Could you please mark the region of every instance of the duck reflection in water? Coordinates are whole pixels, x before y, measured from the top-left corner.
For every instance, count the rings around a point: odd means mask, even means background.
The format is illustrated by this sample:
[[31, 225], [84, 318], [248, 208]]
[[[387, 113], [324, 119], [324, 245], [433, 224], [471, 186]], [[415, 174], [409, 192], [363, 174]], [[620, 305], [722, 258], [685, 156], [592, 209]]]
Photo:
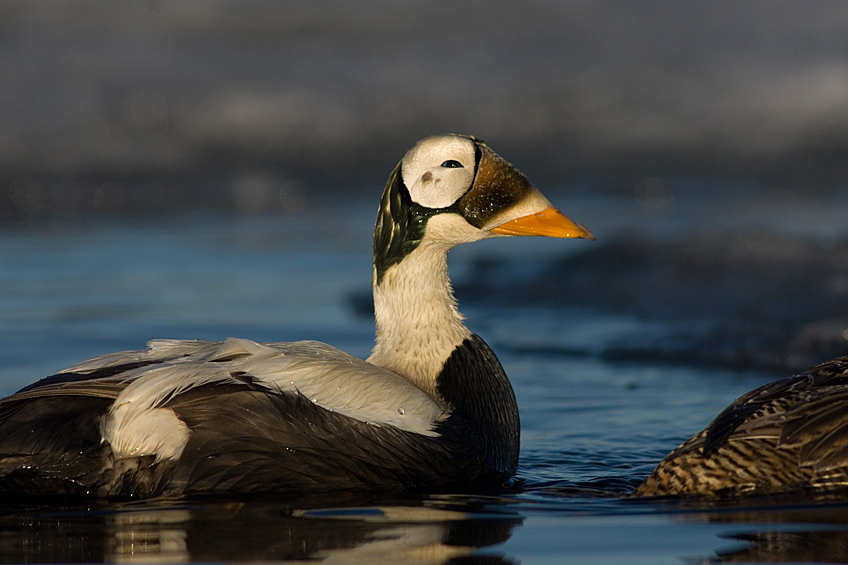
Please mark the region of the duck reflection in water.
[[[456, 499], [431, 497], [424, 500], [395, 501], [388, 506], [359, 506], [298, 509], [287, 502], [235, 501], [148, 502], [80, 509], [32, 508], [0, 516], [0, 562], [157, 562], [285, 560], [333, 561], [337, 560], [373, 563], [445, 563], [453, 559], [472, 557], [488, 563], [514, 563], [512, 559], [497, 551], [487, 550], [481, 555], [478, 550], [505, 542], [524, 518], [502, 506]], [[37, 539], [50, 540], [46, 543], [32, 543]]]

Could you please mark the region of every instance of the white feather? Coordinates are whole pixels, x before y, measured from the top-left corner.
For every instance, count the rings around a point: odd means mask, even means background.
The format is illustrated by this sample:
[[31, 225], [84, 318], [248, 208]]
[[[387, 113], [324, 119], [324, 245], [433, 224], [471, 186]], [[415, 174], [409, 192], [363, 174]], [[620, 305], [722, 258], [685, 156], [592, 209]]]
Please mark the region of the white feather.
[[[475, 161], [475, 150], [473, 142], [469, 138], [453, 136], [434, 136], [423, 139], [406, 153], [402, 161], [402, 177], [413, 201], [428, 208], [443, 208], [452, 204], [468, 191], [474, 181]], [[458, 161], [463, 167], [448, 168], [440, 166], [448, 160]]]
[[[448, 416], [446, 408], [408, 381], [392, 372], [356, 358], [328, 345], [313, 341], [261, 344], [249, 340], [232, 338], [222, 342], [156, 340], [147, 351], [124, 353], [122, 358], [152, 361], [158, 353], [169, 359], [163, 363], [134, 369], [107, 379], [127, 383], [101, 423], [101, 434], [119, 457], [155, 455], [159, 458], [179, 457], [191, 433], [166, 405], [173, 398], [194, 388], [217, 383], [242, 384], [230, 373], [246, 373], [257, 384], [271, 390], [301, 394], [318, 406], [375, 425], [390, 425], [404, 430], [429, 436], [437, 436], [433, 426]], [[88, 368], [107, 366], [119, 359], [113, 355], [93, 359], [76, 366]]]
[[162, 408], [142, 410], [135, 410], [131, 404], [125, 403], [118, 406], [114, 406], [101, 422], [101, 432], [104, 442], [108, 442], [116, 459], [155, 455], [157, 460], [179, 458], [189, 439], [190, 431], [184, 422], [177, 417], [173, 410]]
[[457, 238], [467, 231], [467, 237], [479, 237], [480, 231], [475, 229], [457, 215], [446, 214], [433, 217], [428, 223], [424, 238], [419, 246], [399, 263], [387, 269], [380, 284], [374, 286], [374, 297], [376, 324], [376, 342], [368, 361], [402, 375], [430, 395], [437, 398], [436, 380], [446, 361], [457, 347], [472, 334], [463, 324], [463, 316], [459, 313], [448, 276], [447, 253], [452, 245], [438, 241], [432, 233], [449, 229]]

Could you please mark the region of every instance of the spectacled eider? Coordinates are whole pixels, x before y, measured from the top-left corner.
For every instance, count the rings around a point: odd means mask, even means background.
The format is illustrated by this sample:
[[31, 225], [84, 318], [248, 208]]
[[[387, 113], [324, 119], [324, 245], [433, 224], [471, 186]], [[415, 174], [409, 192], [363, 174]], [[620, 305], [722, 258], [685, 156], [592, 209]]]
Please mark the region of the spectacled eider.
[[447, 252], [456, 245], [497, 236], [536, 235], [595, 239], [591, 232], [562, 215], [523, 175], [478, 139], [459, 135], [443, 135], [423, 139], [405, 155], [390, 176], [380, 202], [374, 237], [373, 285], [377, 341], [367, 362], [320, 342], [258, 343], [241, 338], [217, 342], [153, 340], [146, 350], [114, 353], [85, 361], [27, 387], [0, 401], [0, 491], [43, 493], [76, 492], [100, 496], [148, 496], [202, 493], [299, 493], [340, 489], [366, 490], [431, 489], [454, 484], [499, 484], [515, 473], [519, 450], [519, 414], [511, 385], [491, 348], [464, 326], [448, 279]]

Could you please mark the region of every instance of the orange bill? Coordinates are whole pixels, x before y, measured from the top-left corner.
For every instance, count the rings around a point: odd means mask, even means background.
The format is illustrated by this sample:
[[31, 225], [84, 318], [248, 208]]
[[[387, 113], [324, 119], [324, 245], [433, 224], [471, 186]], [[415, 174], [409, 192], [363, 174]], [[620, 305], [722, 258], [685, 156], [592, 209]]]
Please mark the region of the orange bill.
[[549, 208], [540, 212], [521, 217], [503, 224], [492, 229], [493, 232], [505, 235], [526, 236], [542, 236], [564, 238], [585, 238], [591, 240], [595, 240], [594, 234], [583, 226], [571, 220], [555, 208]]

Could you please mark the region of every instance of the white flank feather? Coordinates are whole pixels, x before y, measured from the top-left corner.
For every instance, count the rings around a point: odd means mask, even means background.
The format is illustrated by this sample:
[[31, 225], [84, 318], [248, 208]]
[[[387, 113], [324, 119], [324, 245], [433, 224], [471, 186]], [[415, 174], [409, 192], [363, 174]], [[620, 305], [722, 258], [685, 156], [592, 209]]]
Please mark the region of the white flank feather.
[[[249, 340], [232, 338], [222, 342], [156, 340], [146, 352], [122, 352], [122, 358], [154, 361], [157, 354], [169, 358], [166, 362], [136, 369], [107, 378], [129, 383], [120, 394], [101, 423], [101, 434], [119, 458], [154, 454], [159, 458], [179, 458], [191, 434], [184, 423], [165, 405], [176, 396], [193, 388], [219, 383], [244, 384], [230, 373], [248, 374], [253, 382], [270, 390], [301, 394], [323, 408], [375, 425], [391, 425], [404, 430], [428, 436], [437, 436], [433, 425], [447, 417], [446, 408], [397, 374], [354, 357], [328, 345], [313, 341], [261, 344]], [[104, 356], [77, 365], [86, 368], [110, 366], [118, 357]]]

